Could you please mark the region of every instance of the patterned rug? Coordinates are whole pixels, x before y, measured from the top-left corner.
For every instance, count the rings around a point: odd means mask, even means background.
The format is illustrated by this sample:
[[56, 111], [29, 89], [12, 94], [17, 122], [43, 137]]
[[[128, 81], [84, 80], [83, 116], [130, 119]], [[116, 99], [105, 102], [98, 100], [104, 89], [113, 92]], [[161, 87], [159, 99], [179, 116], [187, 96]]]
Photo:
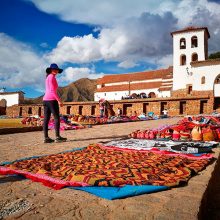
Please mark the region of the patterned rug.
[[29, 159], [21, 160], [5, 164], [0, 166], [0, 174], [21, 174], [28, 178], [42, 183], [55, 189], [59, 189], [68, 186], [114, 186], [137, 185], [173, 186], [177, 185], [181, 182], [187, 182], [191, 176], [205, 168], [211, 160], [211, 158], [190, 158], [179, 155], [170, 155], [159, 152], [131, 150], [109, 149], [103, 146], [96, 144], [90, 145], [82, 150], [72, 151]]

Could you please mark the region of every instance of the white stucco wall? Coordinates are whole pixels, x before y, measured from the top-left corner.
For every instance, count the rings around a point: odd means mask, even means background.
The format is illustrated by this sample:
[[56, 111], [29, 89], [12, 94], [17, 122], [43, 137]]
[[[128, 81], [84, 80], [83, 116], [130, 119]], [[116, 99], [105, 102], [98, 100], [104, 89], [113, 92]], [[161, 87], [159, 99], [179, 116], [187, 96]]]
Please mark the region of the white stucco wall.
[[7, 106], [11, 106], [15, 104], [18, 104], [19, 102], [19, 95], [18, 93], [12, 94], [1, 94], [0, 92], [0, 100], [5, 99], [7, 102]]
[[[214, 89], [214, 82], [217, 76], [220, 75], [220, 64], [218, 65], [212, 65], [196, 67], [192, 67], [192, 70], [193, 74], [191, 78], [192, 78], [192, 82], [193, 90], [201, 91], [212, 90]], [[201, 80], [204, 75], [205, 77], [205, 84], [201, 84]], [[218, 87], [217, 85], [216, 90]], [[218, 95], [219, 97], [220, 95], [220, 94]]]
[[[189, 68], [189, 72], [191, 72], [191, 67], [190, 62], [192, 61], [191, 58], [193, 53], [197, 53], [198, 55], [198, 61], [202, 61], [205, 60], [205, 43], [204, 45], [205, 35], [204, 30], [199, 30], [195, 31], [186, 33], [177, 33], [173, 35], [173, 90], [183, 89], [186, 88], [186, 84], [188, 84], [191, 80], [187, 73], [186, 69], [187, 67]], [[191, 39], [193, 36], [197, 36], [198, 42], [198, 47], [191, 48]], [[185, 38], [186, 42], [186, 49], [180, 49], [180, 40], [181, 38]], [[181, 66], [180, 63], [180, 56], [184, 54], [185, 56], [186, 54], [186, 65]]]
[[[129, 93], [127, 89], [126, 91], [122, 91], [106, 92], [96, 92], [94, 95], [94, 97], [95, 101], [99, 101], [99, 99], [103, 98], [107, 100], [121, 100], [122, 96], [124, 96], [122, 97], [128, 96]], [[159, 93], [158, 88], [156, 88], [154, 89], [135, 90], [131, 90], [130, 93], [130, 94], [137, 93], [135, 94], [146, 93], [147, 96], [150, 92], [154, 92], [155, 93], [157, 97], [170, 97], [170, 91], [164, 91], [160, 92]]]
[[129, 92], [128, 93], [128, 89], [127, 91], [122, 91], [106, 92], [96, 92], [94, 95], [94, 99], [95, 101], [99, 101], [99, 99], [103, 98], [107, 100], [121, 100], [122, 95], [123, 96], [127, 96]]
[[216, 97], [220, 97], [220, 84], [215, 84], [214, 87], [214, 96]]

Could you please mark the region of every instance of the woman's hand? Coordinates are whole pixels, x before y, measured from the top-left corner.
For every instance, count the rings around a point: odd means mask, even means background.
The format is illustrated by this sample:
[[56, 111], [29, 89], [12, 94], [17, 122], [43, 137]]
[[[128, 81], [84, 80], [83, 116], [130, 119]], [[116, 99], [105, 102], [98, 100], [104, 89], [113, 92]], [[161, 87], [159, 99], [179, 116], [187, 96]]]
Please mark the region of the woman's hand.
[[60, 107], [63, 107], [63, 102], [62, 101], [58, 101]]

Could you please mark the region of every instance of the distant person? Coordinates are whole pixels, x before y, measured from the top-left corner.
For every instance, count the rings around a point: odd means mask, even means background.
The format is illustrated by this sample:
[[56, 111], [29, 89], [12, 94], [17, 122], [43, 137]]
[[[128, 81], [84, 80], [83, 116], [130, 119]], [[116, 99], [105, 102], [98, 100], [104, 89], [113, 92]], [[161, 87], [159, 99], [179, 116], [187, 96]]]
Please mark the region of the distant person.
[[122, 113], [122, 112], [121, 108], [118, 108], [117, 111], [117, 115], [120, 117]]
[[57, 94], [58, 84], [56, 78], [57, 73], [62, 73], [63, 69], [60, 69], [57, 64], [53, 63], [46, 70], [46, 78], [45, 83], [46, 89], [45, 94], [43, 98], [44, 114], [44, 121], [43, 125], [44, 135], [44, 143], [49, 143], [54, 142], [54, 140], [49, 137], [48, 134], [48, 125], [50, 120], [51, 114], [52, 113], [54, 118], [55, 132], [56, 138], [55, 138], [55, 142], [62, 142], [67, 140], [67, 138], [64, 138], [60, 136], [60, 121], [59, 110], [59, 106], [62, 108], [63, 104], [61, 100]]
[[164, 117], [168, 117], [168, 110], [166, 109], [165, 108], [162, 112]]
[[138, 115], [136, 111], [135, 110], [133, 116], [137, 117]]
[[99, 102], [100, 116], [102, 119], [104, 116], [105, 111], [104, 102], [103, 104], [104, 100], [105, 99], [100, 99]]

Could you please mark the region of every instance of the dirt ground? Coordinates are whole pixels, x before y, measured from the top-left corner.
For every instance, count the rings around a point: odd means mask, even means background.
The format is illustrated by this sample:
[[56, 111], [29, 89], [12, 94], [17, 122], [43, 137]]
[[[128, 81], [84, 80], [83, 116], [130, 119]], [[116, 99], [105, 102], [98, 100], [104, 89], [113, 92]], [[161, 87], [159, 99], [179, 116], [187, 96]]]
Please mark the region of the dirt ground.
[[[57, 219], [70, 219], [97, 220], [101, 219], [116, 220], [137, 220], [141, 219], [170, 220], [185, 219], [190, 220], [197, 219], [197, 215], [202, 197], [205, 191], [215, 165], [214, 162], [197, 175], [191, 178], [187, 185], [162, 192], [141, 195], [124, 199], [109, 201], [85, 192], [70, 189], [54, 190], [44, 186], [40, 183], [33, 182], [29, 180], [22, 180], [12, 177], [0, 176], [0, 220], [2, 215], [6, 219]], [[132, 131], [136, 129], [154, 128], [166, 124], [173, 124], [181, 118], [173, 118], [171, 119], [165, 119], [142, 122], [122, 123], [118, 124], [94, 126], [91, 128], [73, 131], [63, 131], [62, 136], [67, 137], [69, 142], [61, 143], [43, 144], [43, 135], [41, 131], [35, 132], [21, 133], [6, 135], [0, 135], [0, 162], [13, 160], [26, 157], [56, 153], [74, 148], [86, 146], [91, 143], [97, 143], [101, 141], [108, 141], [122, 138]], [[215, 151], [215, 157], [218, 157], [220, 150], [218, 147]], [[54, 131], [50, 131], [50, 136], [54, 138]], [[16, 208], [21, 210], [16, 213]], [[10, 216], [5, 212], [12, 213]]]

